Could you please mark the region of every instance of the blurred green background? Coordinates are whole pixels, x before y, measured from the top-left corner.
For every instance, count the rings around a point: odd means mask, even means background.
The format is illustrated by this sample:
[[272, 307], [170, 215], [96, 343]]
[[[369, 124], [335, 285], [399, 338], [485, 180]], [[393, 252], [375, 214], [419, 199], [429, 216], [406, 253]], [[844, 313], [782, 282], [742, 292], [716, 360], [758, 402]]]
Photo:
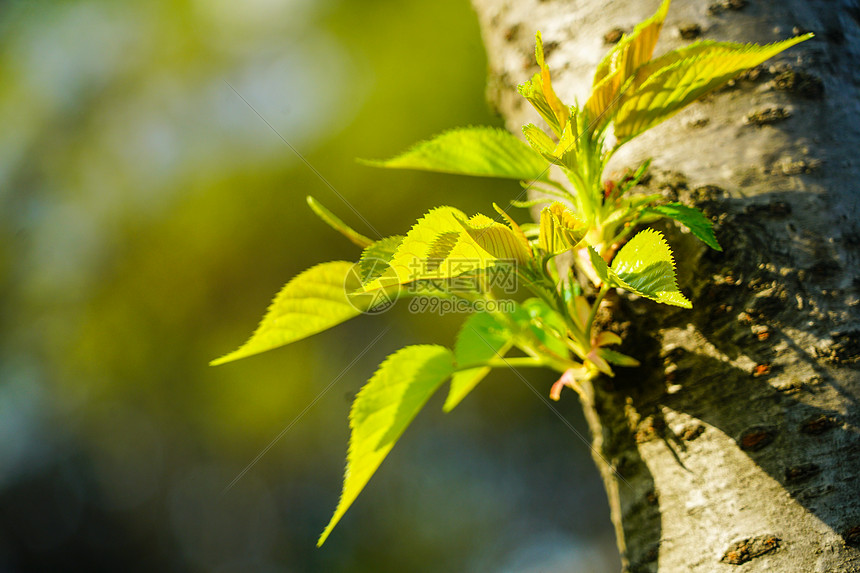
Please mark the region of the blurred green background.
[[[605, 497], [587, 447], [514, 375], [497, 371], [451, 414], [441, 414], [442, 392], [421, 413], [322, 550], [314, 543], [338, 501], [348, 437], [347, 415], [352, 397], [387, 354], [409, 343], [452, 343], [462, 316], [413, 316], [402, 303], [382, 316], [366, 316], [283, 349], [213, 369], [206, 363], [244, 341], [281, 285], [309, 266], [329, 259], [356, 259], [358, 250], [313, 216], [303, 198], [311, 193], [363, 233], [373, 233], [232, 89], [230, 85], [383, 235], [402, 233], [428, 208], [447, 203], [468, 212], [491, 212], [490, 202], [505, 203], [520, 191], [516, 183], [374, 169], [357, 165], [355, 157], [385, 158], [441, 130], [468, 124], [502, 125], [485, 104], [486, 61], [475, 16], [465, 0], [249, 0], [0, 2], [0, 337], [0, 571], [482, 571], [618, 571]], [[557, 408], [584, 434], [578, 402], [568, 393]], [[540, 392], [548, 392], [552, 374], [522, 372]], [[264, 455], [225, 493], [227, 486], [263, 451]]]

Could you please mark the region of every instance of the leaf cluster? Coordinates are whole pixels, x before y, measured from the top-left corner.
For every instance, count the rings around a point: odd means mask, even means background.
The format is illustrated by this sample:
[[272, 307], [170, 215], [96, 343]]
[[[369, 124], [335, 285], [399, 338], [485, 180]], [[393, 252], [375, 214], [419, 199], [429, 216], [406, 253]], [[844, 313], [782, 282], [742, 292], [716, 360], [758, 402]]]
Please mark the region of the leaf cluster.
[[[519, 93], [536, 109], [549, 131], [530, 123], [522, 128], [525, 142], [503, 130], [485, 127], [456, 128], [420, 144], [389, 160], [364, 162], [377, 167], [433, 171], [518, 180], [524, 188], [540, 191], [539, 199], [510, 201], [515, 208], [544, 204], [537, 223], [520, 225], [496, 204], [494, 216], [466, 214], [450, 205], [431, 209], [405, 234], [373, 240], [355, 231], [313, 198], [307, 198], [313, 212], [363, 250], [355, 263], [339, 261], [320, 264], [296, 276], [278, 293], [256, 331], [242, 347], [211, 363], [220, 364], [291, 343], [400, 298], [421, 296], [494, 302], [493, 276], [511, 272], [532, 296], [504, 312], [491, 306], [466, 318], [452, 349], [436, 345], [408, 346], [389, 356], [355, 398], [350, 417], [351, 436], [342, 496], [333, 516], [318, 542], [322, 544], [426, 401], [447, 379], [451, 381], [443, 410], [452, 411], [494, 367], [548, 367], [561, 374], [549, 395], [556, 400], [565, 386], [578, 391], [583, 383], [600, 374], [613, 376], [613, 367], [638, 365], [636, 359], [609, 348], [623, 342], [616, 333], [594, 329], [595, 317], [603, 299], [610, 289], [620, 289], [657, 302], [689, 309], [692, 304], [678, 288], [673, 253], [660, 232], [647, 228], [630, 237], [638, 225], [666, 217], [680, 223], [712, 249], [721, 250], [710, 221], [697, 209], [678, 203], [662, 203], [659, 195], [631, 194], [648, 169], [647, 162], [618, 181], [603, 181], [606, 165], [618, 148], [745, 70], [812, 36], [806, 35], [765, 46], [703, 41], [652, 58], [670, 3], [665, 0], [655, 14], [621, 39], [596, 68], [589, 97], [582, 106], [564, 104], [554, 90], [539, 31], [536, 36], [535, 56], [540, 71], [519, 87]], [[556, 165], [567, 180], [556, 181], [549, 167]], [[573, 264], [560, 264], [564, 254]]]

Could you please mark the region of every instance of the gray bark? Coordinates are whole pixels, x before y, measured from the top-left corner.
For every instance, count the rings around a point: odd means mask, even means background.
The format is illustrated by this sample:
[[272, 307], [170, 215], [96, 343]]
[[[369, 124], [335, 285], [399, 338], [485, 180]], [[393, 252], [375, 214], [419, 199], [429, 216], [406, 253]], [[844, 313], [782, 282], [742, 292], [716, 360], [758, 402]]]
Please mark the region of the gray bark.
[[[767, 43], [810, 30], [818, 35], [673, 118], [631, 144], [612, 161], [616, 170], [653, 156], [656, 170], [650, 185], [699, 206], [714, 219], [724, 253], [709, 252], [687, 234], [665, 225], [679, 265], [681, 287], [695, 303], [692, 311], [667, 309], [649, 301], [616, 298], [613, 326], [627, 333], [626, 352], [642, 359], [644, 365], [595, 382], [583, 401], [597, 451], [612, 467], [596, 456], [608, 493], [625, 568], [631, 571], [860, 571], [860, 364], [860, 241], [857, 152], [860, 147], [860, 25], [860, 6], [856, 0], [750, 0], [743, 9], [709, 10], [710, 1], [677, 0], [672, 4], [657, 53], [684, 44], [678, 25], [699, 24], [705, 39]], [[490, 61], [489, 96], [515, 134], [524, 123], [540, 121], [514, 87], [534, 74], [533, 37], [541, 29], [556, 90], [564, 100], [585, 99], [595, 66], [607, 49], [603, 34], [616, 27], [628, 29], [655, 11], [659, 1], [548, 0], [474, 0]], [[780, 121], [763, 126], [745, 122], [749, 113], [777, 107], [789, 113], [770, 113]]]

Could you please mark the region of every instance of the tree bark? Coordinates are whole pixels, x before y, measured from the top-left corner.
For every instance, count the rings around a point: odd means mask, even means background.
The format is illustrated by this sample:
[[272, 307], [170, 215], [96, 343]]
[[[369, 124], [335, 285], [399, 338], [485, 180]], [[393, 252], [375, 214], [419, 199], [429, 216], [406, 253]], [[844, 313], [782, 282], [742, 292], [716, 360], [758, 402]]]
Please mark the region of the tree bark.
[[[860, 241], [857, 152], [860, 147], [860, 4], [855, 0], [752, 0], [748, 2], [675, 0], [672, 5], [656, 53], [682, 45], [697, 23], [705, 39], [767, 43], [812, 30], [816, 38], [792, 49], [632, 142], [613, 161], [610, 171], [654, 157], [651, 186], [703, 209], [713, 220], [724, 252], [708, 251], [688, 235], [664, 225], [678, 262], [681, 287], [695, 303], [692, 312], [621, 297], [615, 301], [614, 327], [626, 331], [625, 352], [641, 358], [643, 366], [594, 383], [583, 400], [609, 499], [626, 571], [860, 571], [860, 363]], [[628, 30], [655, 11], [659, 1], [553, 0], [474, 0], [489, 57], [489, 96], [513, 132], [539, 119], [515, 89], [534, 72], [534, 32], [541, 29], [556, 91], [565, 101], [585, 100], [596, 63], [609, 48], [603, 35], [616, 27]]]

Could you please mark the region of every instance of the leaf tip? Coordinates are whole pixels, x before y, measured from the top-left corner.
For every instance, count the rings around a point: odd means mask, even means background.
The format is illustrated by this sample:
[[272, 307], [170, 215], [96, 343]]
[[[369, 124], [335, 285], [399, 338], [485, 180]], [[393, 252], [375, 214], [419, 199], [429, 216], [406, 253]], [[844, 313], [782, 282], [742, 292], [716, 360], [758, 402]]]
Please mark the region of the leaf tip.
[[256, 353], [253, 352], [249, 353], [244, 351], [248, 343], [242, 344], [242, 346], [235, 350], [212, 360], [207, 364], [210, 366], [218, 366], [238, 360]]
[[333, 524], [329, 524], [326, 528], [320, 535], [316, 543], [316, 548], [321, 548], [329, 536], [333, 528]]
[[385, 167], [385, 161], [381, 160], [377, 160], [362, 158], [355, 158], [356, 163], [366, 166], [373, 167]]

